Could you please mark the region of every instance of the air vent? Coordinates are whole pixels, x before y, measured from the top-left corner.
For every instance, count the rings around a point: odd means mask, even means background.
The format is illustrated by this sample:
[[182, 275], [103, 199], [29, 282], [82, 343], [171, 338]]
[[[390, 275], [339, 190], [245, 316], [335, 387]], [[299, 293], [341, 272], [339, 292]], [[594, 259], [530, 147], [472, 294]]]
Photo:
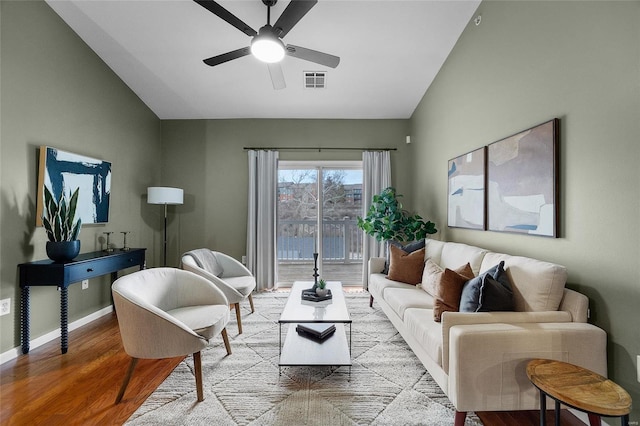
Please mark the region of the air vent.
[[326, 86], [326, 72], [304, 72], [304, 87], [307, 89], [324, 89]]

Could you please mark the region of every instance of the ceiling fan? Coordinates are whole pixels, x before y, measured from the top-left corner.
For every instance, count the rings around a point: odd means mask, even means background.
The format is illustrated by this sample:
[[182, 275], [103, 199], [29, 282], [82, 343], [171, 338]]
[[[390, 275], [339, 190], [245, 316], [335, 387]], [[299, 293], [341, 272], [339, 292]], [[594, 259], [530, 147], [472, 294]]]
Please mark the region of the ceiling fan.
[[279, 62], [287, 55], [336, 69], [340, 61], [339, 57], [307, 48], [284, 43], [282, 39], [318, 1], [316, 0], [292, 0], [272, 27], [270, 23], [270, 8], [276, 4], [278, 0], [261, 0], [267, 7], [267, 24], [257, 32], [215, 1], [211, 0], [193, 0], [197, 3], [228, 23], [252, 38], [250, 46], [205, 59], [204, 63], [210, 66], [214, 66], [252, 54], [261, 61], [267, 63], [274, 89], [282, 89], [286, 87], [283, 73]]

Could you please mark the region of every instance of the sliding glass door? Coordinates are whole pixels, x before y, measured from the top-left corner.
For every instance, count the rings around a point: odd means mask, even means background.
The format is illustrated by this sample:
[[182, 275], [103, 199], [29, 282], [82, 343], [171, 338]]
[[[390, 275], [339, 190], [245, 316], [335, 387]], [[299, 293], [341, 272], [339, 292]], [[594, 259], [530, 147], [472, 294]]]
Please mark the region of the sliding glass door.
[[313, 281], [314, 253], [318, 253], [318, 272], [323, 279], [340, 281], [345, 285], [362, 285], [362, 233], [357, 227], [357, 217], [362, 215], [362, 162], [330, 162], [318, 163], [281, 161], [279, 165], [278, 180], [278, 222], [277, 226], [278, 280], [279, 286], [289, 286], [295, 281]]

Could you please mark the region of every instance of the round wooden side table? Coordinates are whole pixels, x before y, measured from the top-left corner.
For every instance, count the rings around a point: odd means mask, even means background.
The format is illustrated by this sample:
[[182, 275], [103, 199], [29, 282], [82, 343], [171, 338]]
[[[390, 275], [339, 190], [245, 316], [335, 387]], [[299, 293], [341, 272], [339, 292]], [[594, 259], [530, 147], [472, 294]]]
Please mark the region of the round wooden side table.
[[560, 404], [588, 413], [590, 426], [601, 425], [600, 416], [621, 417], [621, 425], [629, 426], [629, 415], [631, 408], [631, 397], [625, 390], [611, 380], [584, 368], [564, 362], [544, 359], [532, 359], [527, 366], [527, 374], [529, 379], [540, 392], [540, 426], [546, 426], [546, 395], [555, 400], [555, 425], [560, 426]]

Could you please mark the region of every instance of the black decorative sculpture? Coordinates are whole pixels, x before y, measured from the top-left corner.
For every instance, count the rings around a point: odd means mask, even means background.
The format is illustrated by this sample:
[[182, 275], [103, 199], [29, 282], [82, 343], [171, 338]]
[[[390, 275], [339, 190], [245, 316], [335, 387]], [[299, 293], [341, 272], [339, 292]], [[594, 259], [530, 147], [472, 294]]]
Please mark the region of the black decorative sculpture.
[[318, 253], [313, 253], [314, 261], [314, 269], [313, 267], [314, 273], [313, 272], [314, 281], [314, 285], [312, 288], [313, 291], [315, 291], [317, 287], [318, 281], [318, 275], [319, 277], [317, 263], [318, 257]]

